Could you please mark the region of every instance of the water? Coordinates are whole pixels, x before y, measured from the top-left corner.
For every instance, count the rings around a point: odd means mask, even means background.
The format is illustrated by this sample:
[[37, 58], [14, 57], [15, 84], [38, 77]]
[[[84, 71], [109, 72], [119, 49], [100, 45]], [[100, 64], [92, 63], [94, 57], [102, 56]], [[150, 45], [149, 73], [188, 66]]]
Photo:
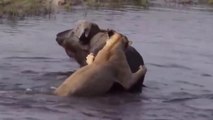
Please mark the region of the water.
[[[212, 120], [213, 116], [213, 54], [213, 13], [207, 10], [203, 11], [203, 7], [201, 11], [195, 9], [191, 10], [168, 9], [152, 7], [148, 10], [143, 10], [137, 7], [132, 6], [116, 10], [105, 9], [101, 10], [90, 9], [86, 11], [78, 8], [70, 12], [63, 12], [55, 15], [50, 19], [42, 17], [34, 17], [14, 22], [5, 20], [0, 25], [0, 120], [45, 120], [49, 119], [54, 120], [76, 120], [81, 119], [92, 120], [99, 119], [110, 120], [175, 120]], [[98, 24], [103, 28], [111, 28], [121, 32], [128, 36], [129, 39], [133, 41], [133, 45], [143, 56], [148, 70], [145, 82], [146, 88], [144, 88], [142, 93], [138, 95], [132, 94], [108, 95], [100, 97], [90, 98], [64, 98], [52, 95], [52, 87], [56, 86], [66, 78], [67, 74], [78, 68], [77, 64], [65, 54], [64, 50], [55, 42], [55, 35], [59, 32], [71, 28], [75, 22], [80, 19], [86, 19], [94, 22]]]

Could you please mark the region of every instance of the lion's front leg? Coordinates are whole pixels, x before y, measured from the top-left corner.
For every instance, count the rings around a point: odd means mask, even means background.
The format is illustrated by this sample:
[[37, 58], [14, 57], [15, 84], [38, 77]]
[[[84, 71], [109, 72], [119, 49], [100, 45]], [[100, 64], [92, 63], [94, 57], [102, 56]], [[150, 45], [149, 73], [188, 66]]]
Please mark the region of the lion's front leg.
[[134, 85], [140, 78], [146, 74], [147, 70], [148, 69], [144, 66], [146, 65], [140, 65], [138, 71], [134, 72], [136, 73], [131, 73], [131, 79], [129, 80], [127, 80], [121, 84], [125, 87], [124, 88], [128, 90], [128, 89], [132, 87], [132, 85]]
[[91, 53], [87, 55], [86, 59], [86, 63], [89, 65], [93, 63], [95, 57], [93, 53]]

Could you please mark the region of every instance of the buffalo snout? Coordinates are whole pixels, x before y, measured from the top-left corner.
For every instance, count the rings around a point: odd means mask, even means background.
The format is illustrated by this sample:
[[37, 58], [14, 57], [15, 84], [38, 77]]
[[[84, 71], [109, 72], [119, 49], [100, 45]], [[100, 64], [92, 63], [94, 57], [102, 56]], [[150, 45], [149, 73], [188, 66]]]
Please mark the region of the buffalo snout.
[[72, 34], [72, 29], [68, 30], [66, 30], [57, 34], [56, 36], [56, 40], [59, 45], [63, 45], [64, 41], [67, 39], [69, 39], [71, 32]]

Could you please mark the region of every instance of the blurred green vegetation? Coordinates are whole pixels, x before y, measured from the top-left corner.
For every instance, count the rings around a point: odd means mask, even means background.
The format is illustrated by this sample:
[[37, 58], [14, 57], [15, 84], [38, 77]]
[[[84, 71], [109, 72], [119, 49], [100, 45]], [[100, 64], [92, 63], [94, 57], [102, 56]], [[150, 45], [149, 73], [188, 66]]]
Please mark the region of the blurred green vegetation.
[[[0, 0], [0, 18], [3, 17], [22, 17], [27, 16], [44, 15], [51, 14], [57, 7], [64, 8], [68, 10], [74, 5], [85, 5], [91, 7], [99, 8], [104, 7], [108, 7], [112, 9], [115, 9], [124, 7], [130, 5], [138, 6], [141, 8], [148, 8], [152, 3], [153, 2], [157, 1], [160, 2], [157, 0], [62, 0], [63, 4], [58, 5], [60, 6], [53, 6], [53, 0]], [[200, 2], [197, 4], [207, 4], [205, 3], [212, 4], [213, 6], [213, 0], [197, 0]], [[165, 0], [162, 0], [160, 1], [165, 3]], [[171, 2], [170, 0], [168, 1]]]
[[141, 6], [146, 7], [148, 6], [148, 0], [64, 0], [62, 5], [56, 6], [58, 5], [52, 4], [55, 2], [51, 2], [54, 0], [0, 0], [0, 18], [3, 17], [20, 17], [38, 15], [44, 15], [49, 14], [57, 7], [61, 7], [66, 9], [70, 9], [72, 5], [79, 5], [79, 4], [88, 6], [93, 7], [105, 7], [118, 8], [123, 6], [124, 5], [129, 5], [130, 3], [132, 4]]
[[148, 6], [148, 0], [84, 0], [83, 4], [86, 4], [87, 6], [96, 7], [102, 7], [117, 8], [124, 7], [126, 5], [133, 5], [140, 6], [144, 8], [147, 8]]
[[44, 1], [45, 0], [0, 0], [0, 17], [3, 16], [11, 17], [16, 16], [22, 17], [23, 16], [27, 16], [38, 15], [50, 13], [51, 11], [48, 7]]
[[208, 0], [209, 5], [210, 4], [213, 4], [213, 0]]

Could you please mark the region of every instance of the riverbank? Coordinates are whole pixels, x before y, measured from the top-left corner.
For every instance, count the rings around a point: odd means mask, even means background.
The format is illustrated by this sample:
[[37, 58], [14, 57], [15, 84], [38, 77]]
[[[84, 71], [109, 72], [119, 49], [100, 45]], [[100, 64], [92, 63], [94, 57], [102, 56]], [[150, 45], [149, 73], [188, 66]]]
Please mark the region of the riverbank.
[[42, 15], [51, 13], [51, 9], [49, 5], [48, 6], [47, 1], [43, 0], [0, 0], [0, 17], [2, 18], [18, 17], [31, 16], [38, 15]]
[[131, 1], [115, 0], [0, 0], [0, 18], [23, 17], [28, 16], [45, 15], [53, 13], [55, 10], [56, 9], [60, 8], [65, 9], [70, 9], [72, 6], [77, 5], [83, 5], [95, 7], [102, 6], [119, 6], [123, 4], [127, 4], [129, 2], [134, 3], [132, 4], [144, 6], [148, 5], [148, 0], [135, 0]]
[[[0, 0], [0, 18], [21, 18], [27, 16], [36, 16], [52, 14], [56, 9], [60, 8], [68, 10], [70, 10], [73, 6], [80, 5], [91, 7], [107, 7], [116, 8], [123, 7], [126, 5], [132, 5], [139, 6], [142, 8], [147, 8], [150, 6], [155, 5], [159, 6], [168, 5], [167, 3], [181, 4], [186, 5], [184, 4], [209, 4], [213, 5], [213, 0], [198, 0], [197, 3], [196, 3], [192, 0], [179, 0], [178, 2], [161, 0], [151, 0], [153, 1], [147, 0]], [[169, 6], [164, 6], [167, 7]]]

